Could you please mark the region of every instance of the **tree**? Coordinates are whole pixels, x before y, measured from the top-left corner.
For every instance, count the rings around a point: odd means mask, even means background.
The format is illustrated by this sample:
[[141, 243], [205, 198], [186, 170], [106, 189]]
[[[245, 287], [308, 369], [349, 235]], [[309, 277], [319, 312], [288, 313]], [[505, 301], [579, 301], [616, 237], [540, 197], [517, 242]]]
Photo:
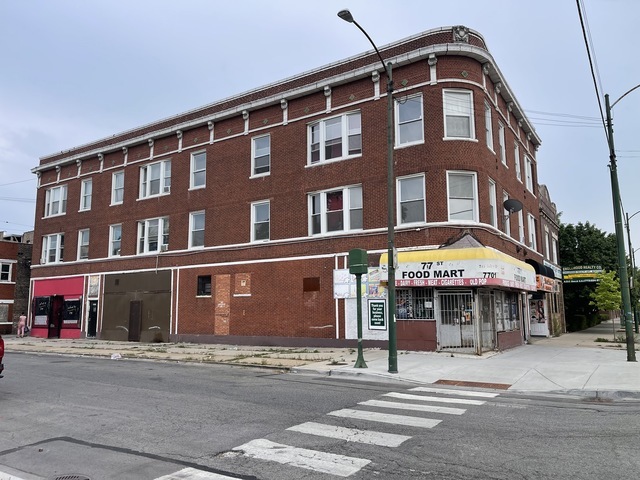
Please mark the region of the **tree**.
[[600, 280], [591, 296], [592, 299], [591, 304], [596, 306], [599, 310], [604, 311], [619, 310], [622, 302], [620, 287], [620, 283], [616, 277], [615, 272], [611, 271], [606, 271], [599, 276]]
[[[564, 268], [592, 265], [598, 265], [615, 275], [618, 270], [616, 238], [614, 234], [608, 234], [588, 222], [575, 224], [564, 224], [560, 222], [559, 235], [559, 263]], [[596, 288], [596, 282], [588, 283], [565, 283], [563, 287], [564, 292], [565, 314], [568, 331], [574, 331], [591, 326], [599, 322], [598, 309], [592, 301]]]

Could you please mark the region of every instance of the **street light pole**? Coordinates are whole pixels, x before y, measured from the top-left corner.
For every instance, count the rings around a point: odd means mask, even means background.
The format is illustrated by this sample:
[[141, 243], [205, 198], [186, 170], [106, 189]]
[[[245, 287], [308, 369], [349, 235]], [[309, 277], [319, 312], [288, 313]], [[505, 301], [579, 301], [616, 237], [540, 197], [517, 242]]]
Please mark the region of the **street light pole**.
[[[633, 301], [631, 293], [633, 291], [635, 284], [635, 252], [632, 247], [629, 223], [630, 219], [637, 215], [640, 211], [638, 211], [630, 215], [626, 213], [626, 225], [628, 245], [631, 268], [631, 273], [629, 279], [630, 293], [630, 297]], [[634, 327], [635, 333], [639, 333], [639, 320], [637, 315], [637, 311], [635, 303], [632, 303], [631, 306], [633, 317]]]
[[387, 243], [388, 250], [387, 254], [388, 266], [388, 315], [389, 329], [388, 350], [389, 354], [388, 373], [398, 373], [397, 362], [396, 312], [395, 289], [395, 216], [394, 212], [395, 196], [394, 161], [393, 153], [394, 147], [393, 98], [392, 62], [385, 63], [377, 47], [369, 35], [354, 19], [349, 10], [345, 9], [337, 13], [340, 18], [355, 25], [368, 39], [378, 56], [387, 75], [387, 204]]
[[[625, 248], [624, 243], [624, 233], [622, 225], [622, 218], [620, 192], [619, 187], [611, 115], [611, 108], [609, 100], [609, 95], [605, 93], [605, 100], [608, 146], [609, 144], [610, 169], [613, 205], [619, 267], [619, 273], [622, 298], [627, 351], [627, 361], [632, 362], [636, 362], [634, 338], [631, 316], [630, 291], [629, 287]], [[622, 97], [612, 104], [615, 105]]]

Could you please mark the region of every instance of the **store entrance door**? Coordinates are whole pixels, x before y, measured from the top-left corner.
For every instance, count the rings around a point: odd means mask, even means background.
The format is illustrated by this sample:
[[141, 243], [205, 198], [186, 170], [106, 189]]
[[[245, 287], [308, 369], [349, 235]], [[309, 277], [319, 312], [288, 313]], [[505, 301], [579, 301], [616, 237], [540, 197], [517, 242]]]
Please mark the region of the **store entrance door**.
[[87, 327], [87, 336], [92, 338], [96, 336], [97, 330], [97, 312], [98, 300], [89, 300], [89, 309]]
[[439, 350], [454, 350], [466, 353], [475, 353], [476, 340], [475, 327], [476, 322], [475, 318], [472, 292], [468, 291], [464, 292], [459, 291], [445, 292], [440, 291], [437, 293], [438, 301], [437, 315], [438, 347]]

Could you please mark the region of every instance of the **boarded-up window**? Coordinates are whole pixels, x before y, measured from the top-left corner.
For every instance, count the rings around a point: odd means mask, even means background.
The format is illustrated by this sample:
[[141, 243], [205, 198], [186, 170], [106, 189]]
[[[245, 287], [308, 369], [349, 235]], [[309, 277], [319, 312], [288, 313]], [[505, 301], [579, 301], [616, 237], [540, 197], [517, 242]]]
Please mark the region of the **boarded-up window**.
[[303, 279], [303, 292], [321, 291], [320, 290], [320, 278], [318, 277], [308, 277]]
[[235, 275], [234, 295], [251, 295], [251, 273], [239, 273]]
[[211, 296], [211, 275], [201, 275], [203, 276], [198, 276], [197, 281], [197, 296]]

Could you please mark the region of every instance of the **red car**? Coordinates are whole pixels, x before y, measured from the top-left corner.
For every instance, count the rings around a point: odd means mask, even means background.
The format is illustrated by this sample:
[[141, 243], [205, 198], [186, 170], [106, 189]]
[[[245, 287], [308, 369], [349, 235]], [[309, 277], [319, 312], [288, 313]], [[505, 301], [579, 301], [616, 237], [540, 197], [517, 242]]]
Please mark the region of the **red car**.
[[4, 366], [2, 362], [4, 354], [4, 339], [3, 341], [1, 334], [0, 336], [0, 378], [2, 378], [1, 372], [2, 374], [4, 367]]

